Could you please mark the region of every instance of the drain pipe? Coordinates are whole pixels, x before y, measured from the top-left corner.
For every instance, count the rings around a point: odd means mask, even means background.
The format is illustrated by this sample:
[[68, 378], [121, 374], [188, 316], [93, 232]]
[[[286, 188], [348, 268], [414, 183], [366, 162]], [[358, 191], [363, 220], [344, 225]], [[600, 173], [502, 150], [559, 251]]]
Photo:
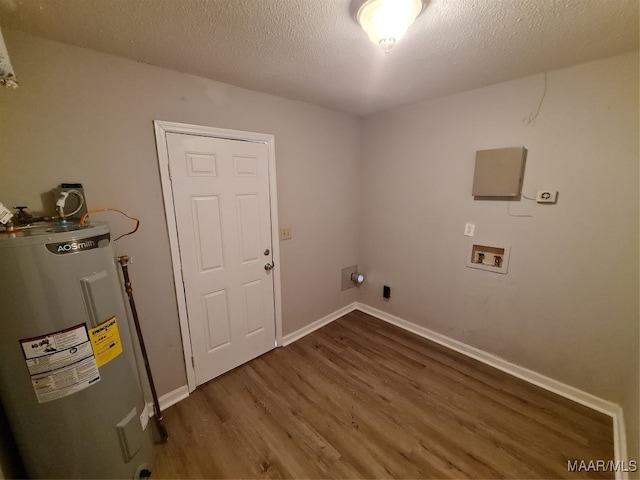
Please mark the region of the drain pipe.
[[124, 284], [129, 300], [131, 310], [144, 362], [145, 367], [153, 399], [155, 423], [161, 438], [160, 442], [155, 443], [165, 443], [168, 438], [168, 434], [163, 422], [163, 418], [159, 403], [157, 394], [153, 380], [152, 375], [144, 342], [133, 295], [132, 286], [129, 276], [128, 269], [128, 265], [130, 261], [130, 257], [126, 255], [117, 257], [123, 273]]

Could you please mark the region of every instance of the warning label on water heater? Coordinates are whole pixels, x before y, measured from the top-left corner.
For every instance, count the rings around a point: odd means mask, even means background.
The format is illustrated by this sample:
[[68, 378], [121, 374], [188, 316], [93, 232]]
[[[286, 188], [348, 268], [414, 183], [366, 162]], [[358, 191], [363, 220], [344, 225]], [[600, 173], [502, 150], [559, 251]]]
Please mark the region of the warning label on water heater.
[[85, 324], [81, 324], [74, 327], [42, 336], [20, 340], [21, 345], [37, 399], [39, 403], [44, 403], [68, 396], [92, 385], [100, 380], [100, 375], [94, 354]]
[[101, 367], [123, 352], [116, 318], [115, 316], [96, 327], [89, 330], [94, 353], [98, 367]]

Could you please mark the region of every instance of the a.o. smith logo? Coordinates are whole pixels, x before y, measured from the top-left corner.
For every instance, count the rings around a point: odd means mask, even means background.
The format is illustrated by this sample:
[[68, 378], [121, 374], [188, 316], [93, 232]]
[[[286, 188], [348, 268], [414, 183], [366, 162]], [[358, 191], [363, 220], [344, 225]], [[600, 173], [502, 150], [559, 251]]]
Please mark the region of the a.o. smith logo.
[[65, 254], [75, 253], [102, 247], [108, 245], [110, 240], [110, 233], [100, 235], [75, 241], [76, 240], [46, 244], [46, 248], [52, 253], [60, 255]]

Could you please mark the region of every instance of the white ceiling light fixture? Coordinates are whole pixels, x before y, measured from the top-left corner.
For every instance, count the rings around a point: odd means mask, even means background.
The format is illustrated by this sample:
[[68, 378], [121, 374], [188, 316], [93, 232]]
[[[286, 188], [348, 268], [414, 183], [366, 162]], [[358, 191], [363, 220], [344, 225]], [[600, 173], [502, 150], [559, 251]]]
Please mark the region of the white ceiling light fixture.
[[366, 0], [364, 4], [358, 9], [356, 17], [358, 22], [367, 33], [370, 39], [381, 47], [386, 54], [406, 32], [408, 28], [414, 21], [421, 12], [423, 8], [423, 0]]

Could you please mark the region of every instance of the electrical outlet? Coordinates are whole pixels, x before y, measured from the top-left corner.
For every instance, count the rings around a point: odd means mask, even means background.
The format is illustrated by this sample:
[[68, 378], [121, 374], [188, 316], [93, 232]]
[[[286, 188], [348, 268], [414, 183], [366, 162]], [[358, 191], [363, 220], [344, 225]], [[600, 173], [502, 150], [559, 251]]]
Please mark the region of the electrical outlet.
[[537, 203], [556, 203], [557, 195], [558, 191], [548, 190], [542, 190], [537, 192], [536, 199]]
[[284, 227], [280, 227], [280, 240], [290, 240], [292, 237], [292, 228], [287, 226], [282, 226]]
[[475, 226], [475, 225], [471, 223], [467, 223], [465, 224], [464, 235], [467, 236], [472, 237], [474, 236]]

